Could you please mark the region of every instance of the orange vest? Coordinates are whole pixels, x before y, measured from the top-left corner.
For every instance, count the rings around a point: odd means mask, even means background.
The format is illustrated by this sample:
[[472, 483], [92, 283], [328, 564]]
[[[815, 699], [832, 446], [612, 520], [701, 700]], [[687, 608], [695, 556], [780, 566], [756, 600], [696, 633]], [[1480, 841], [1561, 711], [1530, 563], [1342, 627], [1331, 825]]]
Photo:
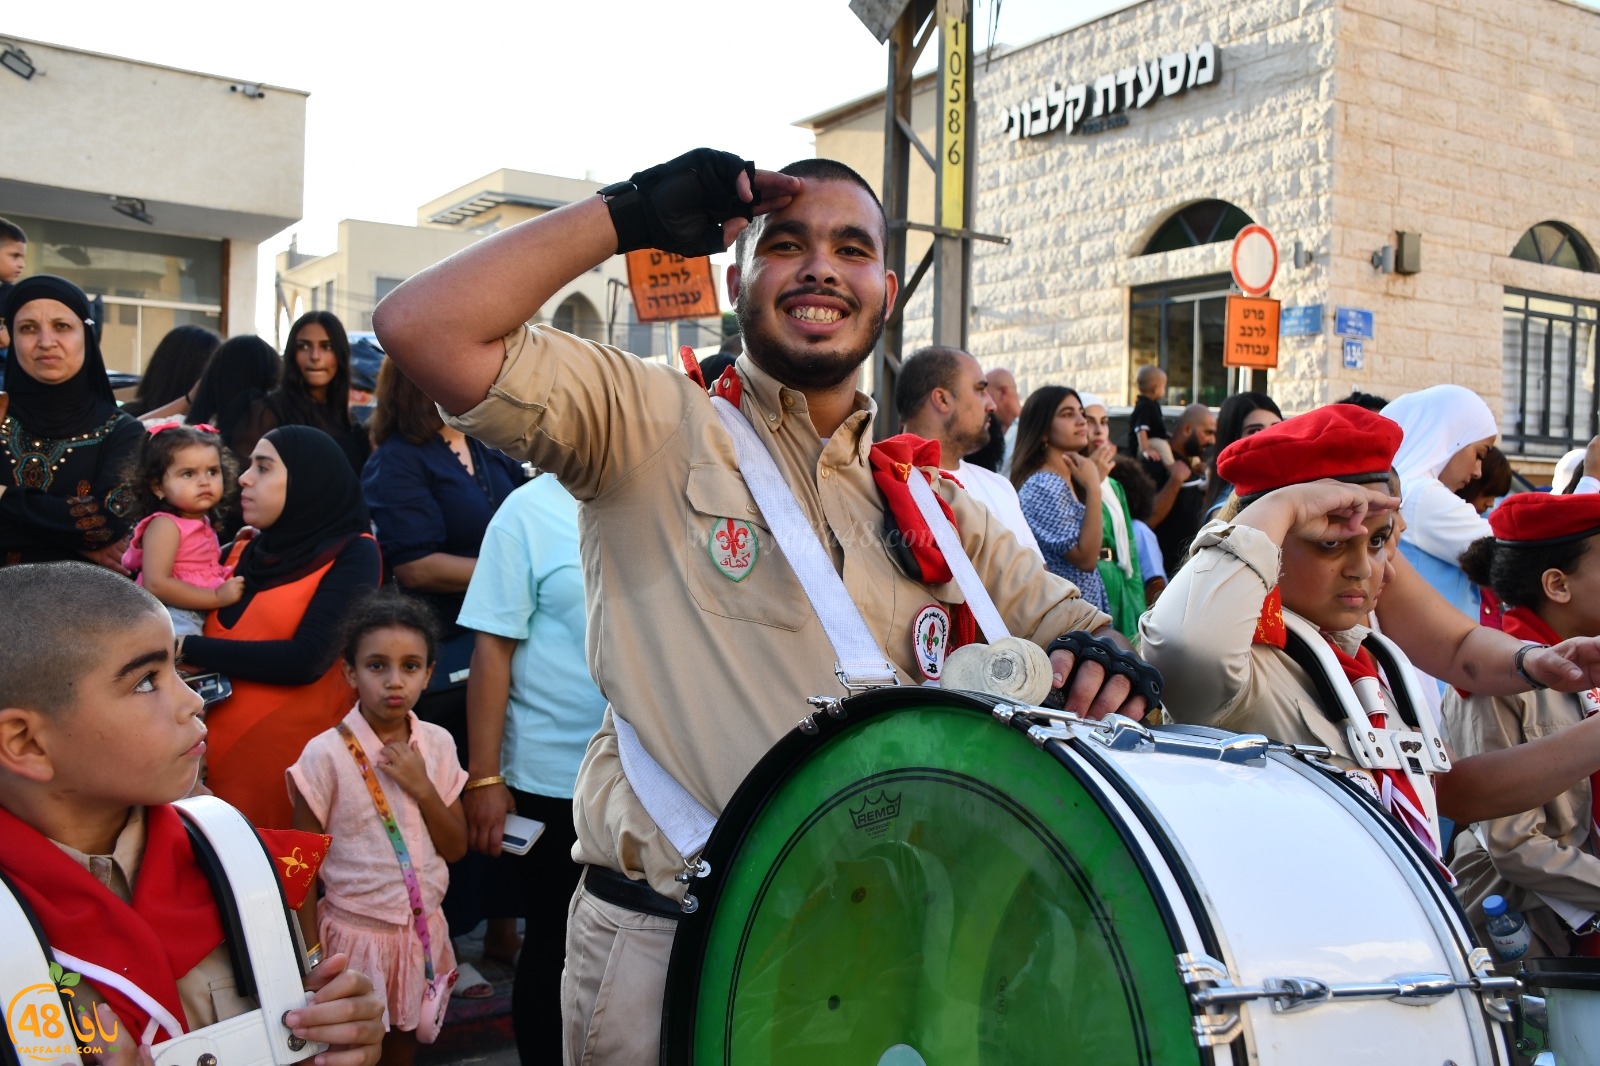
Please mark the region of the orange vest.
[[[207, 718], [207, 786], [218, 796], [239, 809], [258, 827], [291, 828], [294, 813], [287, 791], [286, 772], [312, 738], [337, 724], [355, 703], [355, 691], [346, 681], [338, 658], [321, 679], [304, 686], [286, 686], [232, 678], [233, 695], [210, 708]], [[300, 579], [257, 592], [232, 627], [222, 625], [214, 611], [207, 615], [204, 636], [239, 641], [275, 641], [292, 639], [323, 577], [334, 566], [333, 561]], [[230, 555], [228, 565], [236, 564], [245, 544], [238, 544]]]

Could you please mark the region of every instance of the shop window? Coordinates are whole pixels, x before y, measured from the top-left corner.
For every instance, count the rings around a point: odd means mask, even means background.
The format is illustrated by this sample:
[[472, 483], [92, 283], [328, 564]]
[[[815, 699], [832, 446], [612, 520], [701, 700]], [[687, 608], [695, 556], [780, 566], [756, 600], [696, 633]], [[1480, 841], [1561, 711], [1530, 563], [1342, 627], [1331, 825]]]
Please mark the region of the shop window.
[[1231, 288], [1230, 276], [1222, 274], [1132, 289], [1130, 315], [1130, 357], [1128, 396], [1136, 395], [1135, 378], [1141, 366], [1158, 365], [1169, 375], [1165, 404], [1181, 406], [1197, 401], [1216, 407], [1229, 395], [1229, 371], [1222, 365], [1227, 296]]
[[1596, 327], [1600, 304], [1507, 288], [1503, 301], [1502, 431], [1508, 451], [1535, 456], [1557, 456], [1574, 447], [1581, 447], [1600, 432], [1600, 419], [1597, 415]]
[[1525, 232], [1511, 252], [1511, 257], [1530, 262], [1589, 272], [1600, 272], [1600, 262], [1584, 237], [1573, 228], [1563, 223], [1552, 221], [1546, 221], [1535, 225]]
[[1211, 199], [1196, 202], [1176, 212], [1158, 229], [1139, 254], [1146, 255], [1232, 240], [1245, 226], [1252, 224], [1253, 219], [1238, 207], [1226, 201]]

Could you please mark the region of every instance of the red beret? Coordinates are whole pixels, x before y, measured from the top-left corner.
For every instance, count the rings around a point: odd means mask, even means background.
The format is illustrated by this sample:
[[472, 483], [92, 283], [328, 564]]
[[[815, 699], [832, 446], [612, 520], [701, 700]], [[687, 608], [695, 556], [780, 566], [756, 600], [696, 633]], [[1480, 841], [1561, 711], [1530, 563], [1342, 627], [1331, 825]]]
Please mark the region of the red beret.
[[1385, 480], [1404, 433], [1392, 419], [1351, 404], [1332, 404], [1286, 420], [1228, 445], [1217, 458], [1218, 473], [1243, 497], [1291, 485], [1329, 478], [1364, 482]]
[[1555, 495], [1543, 492], [1525, 492], [1506, 497], [1487, 518], [1492, 531], [1498, 542], [1526, 546], [1567, 542], [1600, 533], [1600, 494]]

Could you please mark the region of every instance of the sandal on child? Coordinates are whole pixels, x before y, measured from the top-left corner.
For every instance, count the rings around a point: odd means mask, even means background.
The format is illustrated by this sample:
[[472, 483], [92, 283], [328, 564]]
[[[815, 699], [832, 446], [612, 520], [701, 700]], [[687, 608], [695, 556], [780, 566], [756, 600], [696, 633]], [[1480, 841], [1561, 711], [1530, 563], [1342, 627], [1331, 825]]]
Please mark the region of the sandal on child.
[[458, 965], [459, 979], [453, 994], [457, 997], [468, 999], [485, 999], [494, 995], [494, 986], [470, 963], [463, 962]]

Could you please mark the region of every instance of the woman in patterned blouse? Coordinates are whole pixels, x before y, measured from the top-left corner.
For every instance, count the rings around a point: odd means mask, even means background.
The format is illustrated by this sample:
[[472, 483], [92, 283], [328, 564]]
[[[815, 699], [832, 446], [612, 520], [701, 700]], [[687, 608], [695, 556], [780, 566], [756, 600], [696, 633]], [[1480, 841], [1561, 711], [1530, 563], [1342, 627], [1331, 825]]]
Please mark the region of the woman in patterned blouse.
[[1076, 584], [1084, 599], [1109, 614], [1108, 596], [1097, 570], [1103, 547], [1101, 479], [1094, 462], [1078, 452], [1088, 443], [1089, 432], [1079, 393], [1066, 386], [1044, 386], [1031, 393], [1021, 412], [1011, 474], [1024, 515], [1043, 552], [1047, 570]]

